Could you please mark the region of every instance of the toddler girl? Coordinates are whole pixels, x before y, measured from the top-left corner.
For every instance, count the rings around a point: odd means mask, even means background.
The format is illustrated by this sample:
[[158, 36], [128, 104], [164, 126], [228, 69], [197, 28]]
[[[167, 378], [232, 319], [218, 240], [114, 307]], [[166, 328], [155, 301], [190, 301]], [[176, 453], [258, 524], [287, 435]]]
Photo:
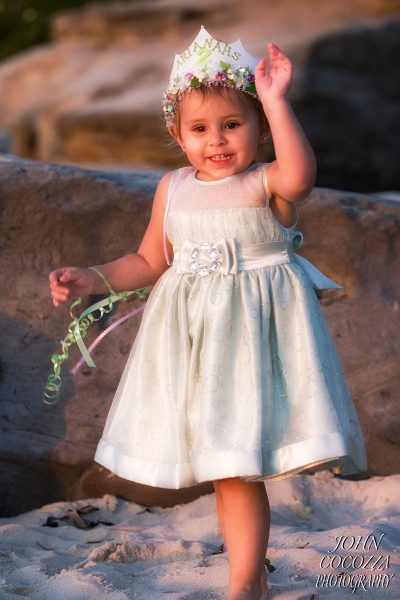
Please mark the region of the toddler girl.
[[[267, 596], [265, 561], [270, 526], [269, 507], [264, 480], [291, 476], [307, 469], [327, 468], [346, 474], [367, 470], [365, 451], [356, 412], [345, 381], [343, 370], [314, 289], [341, 287], [292, 250], [301, 244], [302, 234], [295, 230], [297, 219], [296, 203], [308, 196], [315, 182], [316, 162], [311, 147], [286, 98], [292, 81], [292, 64], [276, 45], [268, 44], [269, 60], [257, 60], [247, 54], [240, 42], [228, 43], [213, 39], [203, 27], [186, 52], [176, 56], [163, 106], [168, 129], [192, 165], [163, 175], [155, 195], [150, 222], [137, 252], [92, 269], [69, 267], [54, 270], [49, 277], [54, 305], [85, 295], [153, 286], [138, 331], [112, 404], [94, 459], [123, 478], [158, 487], [180, 488], [211, 480], [215, 488], [218, 516], [230, 564], [229, 600], [258, 600]], [[276, 158], [268, 164], [254, 162], [257, 150], [272, 135]]]

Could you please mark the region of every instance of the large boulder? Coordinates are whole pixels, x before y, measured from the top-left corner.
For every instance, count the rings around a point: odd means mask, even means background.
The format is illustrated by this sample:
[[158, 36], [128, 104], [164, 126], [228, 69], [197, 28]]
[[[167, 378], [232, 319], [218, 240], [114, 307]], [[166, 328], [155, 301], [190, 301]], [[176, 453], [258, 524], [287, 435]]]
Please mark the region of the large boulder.
[[[62, 391], [60, 403], [51, 407], [42, 402], [43, 390], [52, 366], [50, 360], [51, 353], [60, 351], [59, 340], [65, 336], [71, 319], [67, 306], [54, 308], [49, 294], [48, 275], [52, 269], [68, 264], [81, 265], [98, 264], [137, 250], [150, 216], [151, 201], [160, 173], [121, 173], [94, 171], [23, 160], [3, 155], [0, 160], [1, 201], [0, 250], [1, 276], [0, 325], [2, 340], [0, 347], [1, 411], [0, 461], [2, 465], [2, 484], [0, 490], [0, 515], [16, 514], [44, 503], [85, 495], [88, 490], [99, 489], [99, 482], [104, 481], [104, 489], [111, 489], [144, 504], [156, 504], [166, 506], [193, 499], [205, 491], [212, 491], [212, 483], [179, 490], [161, 490], [104, 476], [105, 470], [93, 465], [94, 450], [102, 431], [106, 414], [141, 318], [133, 319], [106, 338], [96, 351], [97, 369], [84, 368], [73, 378], [68, 371], [80, 356], [74, 349], [70, 353], [70, 360], [62, 370]], [[141, 305], [141, 301], [137, 299], [122, 303], [114, 312], [120, 316]], [[82, 476], [84, 488], [82, 492], [79, 481]], [[93, 325], [94, 335], [100, 330]], [[93, 479], [93, 471], [100, 474]]]
[[52, 43], [35, 48], [5, 61], [0, 68], [0, 147], [20, 156], [47, 161], [90, 166], [141, 168], [148, 165], [162, 167], [183, 165], [180, 151], [166, 151], [170, 141], [162, 118], [161, 95], [166, 85], [175, 52], [184, 51], [203, 22], [214, 36], [229, 40], [239, 37], [256, 57], [265, 54], [267, 40], [275, 42], [289, 55], [295, 66], [294, 86], [291, 95], [297, 113], [316, 149], [319, 160], [318, 185], [350, 190], [367, 191], [398, 188], [395, 144], [398, 138], [396, 126], [399, 86], [394, 56], [398, 54], [399, 30], [398, 11], [391, 0], [341, 0], [319, 3], [317, 11], [313, 0], [301, 0], [295, 3], [285, 0], [265, 6], [264, 0], [254, 0], [244, 3], [233, 0], [221, 2], [185, 0], [155, 0], [148, 2], [91, 4], [76, 10], [61, 13], [54, 18]]
[[322, 37], [311, 45], [294, 101], [294, 105], [318, 158], [318, 185], [365, 192], [374, 190], [399, 189], [400, 183], [398, 164], [400, 131], [399, 122], [400, 82], [397, 63], [393, 58], [400, 54], [400, 18], [394, 20], [350, 27]]
[[[48, 273], [57, 266], [99, 264], [136, 250], [149, 220], [153, 193], [161, 173], [97, 171], [20, 159], [11, 155], [2, 155], [0, 159], [1, 210], [0, 235], [0, 270], [1, 274], [0, 323], [2, 338], [0, 347], [1, 413], [0, 459], [2, 466], [2, 485], [0, 489], [0, 511], [7, 516], [53, 501], [117, 493], [143, 504], [167, 506], [186, 501], [212, 490], [211, 482], [179, 490], [162, 490], [119, 479], [93, 462], [94, 451], [101, 434], [110, 404], [140, 320], [131, 320], [106, 337], [95, 351], [96, 369], [84, 368], [74, 377], [68, 372], [79, 356], [75, 349], [63, 371], [63, 388], [59, 404], [50, 407], [42, 402], [43, 388], [51, 368], [50, 355], [59, 349], [58, 341], [65, 336], [70, 317], [67, 306], [53, 308], [48, 287]], [[397, 356], [400, 350], [399, 328], [392, 325], [400, 317], [398, 263], [400, 252], [400, 211], [397, 204], [354, 193], [317, 188], [302, 204], [299, 227], [306, 236], [300, 252], [330, 277], [343, 285], [343, 290], [326, 290], [321, 295], [321, 302], [342, 359], [366, 440], [370, 473], [384, 475], [397, 472], [400, 458], [399, 420], [397, 406], [399, 377]], [[118, 305], [110, 321], [142, 303], [136, 299]], [[93, 326], [91, 337], [99, 331]]]

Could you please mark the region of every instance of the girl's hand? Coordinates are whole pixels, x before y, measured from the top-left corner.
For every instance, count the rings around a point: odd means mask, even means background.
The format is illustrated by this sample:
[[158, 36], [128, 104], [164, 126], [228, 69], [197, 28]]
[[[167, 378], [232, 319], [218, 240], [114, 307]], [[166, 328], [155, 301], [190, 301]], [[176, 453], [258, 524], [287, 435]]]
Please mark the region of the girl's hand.
[[73, 267], [65, 267], [52, 271], [49, 275], [49, 283], [54, 306], [59, 306], [62, 302], [74, 300], [79, 297], [91, 294], [96, 273], [88, 269]]
[[292, 83], [292, 63], [275, 44], [268, 43], [269, 57], [268, 66], [266, 58], [262, 58], [255, 69], [255, 82], [258, 95], [265, 109], [269, 108], [285, 97]]

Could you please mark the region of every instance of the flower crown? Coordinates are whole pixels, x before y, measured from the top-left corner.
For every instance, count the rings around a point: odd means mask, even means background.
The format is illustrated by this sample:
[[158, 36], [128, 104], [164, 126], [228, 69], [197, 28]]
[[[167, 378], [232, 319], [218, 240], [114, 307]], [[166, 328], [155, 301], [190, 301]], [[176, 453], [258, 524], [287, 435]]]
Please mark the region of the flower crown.
[[214, 39], [202, 25], [196, 38], [184, 52], [176, 55], [167, 89], [163, 95], [162, 101], [164, 115], [167, 125], [174, 121], [176, 105], [186, 91], [206, 85], [221, 85], [245, 92], [258, 99], [255, 84], [254, 70], [259, 60], [246, 52], [240, 40], [230, 43]]

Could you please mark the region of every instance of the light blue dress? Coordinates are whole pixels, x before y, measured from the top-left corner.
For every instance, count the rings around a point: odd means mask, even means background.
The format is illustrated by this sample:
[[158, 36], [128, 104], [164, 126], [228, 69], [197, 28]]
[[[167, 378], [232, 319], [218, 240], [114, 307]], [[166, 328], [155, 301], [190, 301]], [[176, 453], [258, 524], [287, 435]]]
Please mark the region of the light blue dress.
[[121, 477], [141, 483], [164, 488], [183, 488], [203, 481], [238, 476], [248, 481], [287, 477], [309, 468], [328, 468], [337, 473], [352, 474], [367, 470], [366, 453], [358, 419], [345, 379], [344, 371], [314, 289], [341, 288], [293, 250], [302, 242], [302, 234], [293, 227], [285, 227], [278, 222], [269, 206], [266, 190], [267, 165], [255, 163], [242, 173], [213, 182], [199, 181], [192, 167], [177, 170], [172, 178], [165, 216], [166, 232], [174, 248], [174, 261], [153, 287], [108, 416], [94, 459]]

